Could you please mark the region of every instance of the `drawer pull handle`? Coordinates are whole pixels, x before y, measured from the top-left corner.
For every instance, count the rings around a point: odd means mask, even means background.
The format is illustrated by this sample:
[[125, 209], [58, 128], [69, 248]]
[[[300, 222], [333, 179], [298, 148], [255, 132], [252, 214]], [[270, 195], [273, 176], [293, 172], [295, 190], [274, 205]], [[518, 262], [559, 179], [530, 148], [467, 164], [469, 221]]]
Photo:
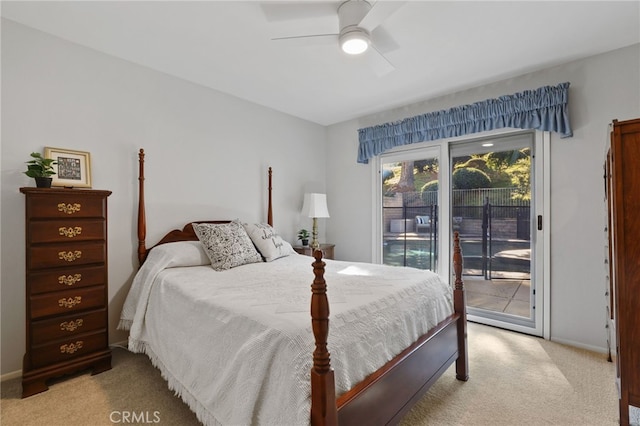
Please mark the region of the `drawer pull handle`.
[[58, 279], [59, 284], [64, 285], [71, 286], [75, 284], [76, 283], [81, 281], [82, 275], [80, 274], [76, 274], [72, 275], [67, 275], [69, 276], [63, 275], [59, 276]]
[[74, 343], [65, 344], [60, 346], [60, 351], [61, 353], [72, 354], [81, 349], [82, 349], [83, 345], [83, 341], [78, 341]]
[[68, 204], [62, 203], [57, 204], [58, 211], [63, 212], [70, 215], [79, 212], [81, 208], [81, 204], [79, 203]]
[[77, 320], [67, 321], [60, 323], [60, 327], [61, 331], [67, 331], [72, 332], [83, 326], [83, 319], [75, 319]]
[[77, 226], [75, 227], [70, 227], [68, 228], [64, 227], [60, 227], [59, 230], [59, 235], [64, 236], [71, 238], [73, 238], [80, 235], [82, 231], [82, 227]]
[[75, 296], [74, 298], [70, 297], [66, 299], [64, 298], [58, 300], [58, 303], [59, 307], [71, 308], [75, 306], [80, 304], [82, 300], [82, 296]]
[[58, 253], [58, 257], [60, 260], [64, 260], [70, 262], [72, 262], [80, 258], [81, 258], [82, 252], [83, 251], [77, 250], [73, 252], [69, 251], [69, 252], [62, 251]]

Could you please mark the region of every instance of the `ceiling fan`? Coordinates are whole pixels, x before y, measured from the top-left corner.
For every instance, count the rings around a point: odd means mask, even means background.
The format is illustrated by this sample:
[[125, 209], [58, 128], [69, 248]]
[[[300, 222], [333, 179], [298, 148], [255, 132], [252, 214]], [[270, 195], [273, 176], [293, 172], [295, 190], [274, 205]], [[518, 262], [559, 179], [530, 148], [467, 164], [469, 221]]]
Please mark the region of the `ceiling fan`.
[[[384, 1], [380, 0], [374, 3], [364, 0], [346, 0], [339, 4], [336, 11], [339, 25], [337, 33], [323, 34], [297, 35], [293, 36], [271, 38], [276, 41], [308, 41], [337, 43], [343, 52], [352, 55], [365, 55], [371, 67], [378, 76], [384, 75], [396, 69], [381, 52], [378, 46], [385, 46], [394, 45], [393, 39], [380, 27], [384, 21], [404, 5], [406, 1]], [[290, 8], [287, 15], [282, 14], [280, 20], [287, 19], [296, 19], [297, 12], [292, 12]], [[327, 2], [315, 5], [326, 9]], [[274, 16], [274, 10], [270, 10], [271, 15]], [[312, 3], [307, 6], [314, 6]], [[303, 18], [302, 14], [298, 15]]]

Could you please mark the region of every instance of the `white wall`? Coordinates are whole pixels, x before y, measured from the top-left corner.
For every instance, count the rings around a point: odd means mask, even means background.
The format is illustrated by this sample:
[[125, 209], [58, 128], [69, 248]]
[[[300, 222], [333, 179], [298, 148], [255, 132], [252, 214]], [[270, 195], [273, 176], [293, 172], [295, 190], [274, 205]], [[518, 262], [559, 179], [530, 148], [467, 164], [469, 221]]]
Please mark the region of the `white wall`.
[[514, 78], [331, 126], [328, 130], [328, 156], [331, 172], [327, 173], [328, 202], [332, 211], [327, 238], [336, 244], [337, 257], [350, 260], [371, 261], [373, 192], [372, 165], [357, 164], [357, 129], [417, 115], [549, 85], [570, 81], [570, 113], [574, 134], [573, 138], [561, 139], [555, 133], [551, 137], [551, 336], [553, 340], [602, 351], [606, 348], [605, 320], [604, 241], [605, 210], [603, 204], [604, 190], [602, 166], [609, 123], [614, 119], [622, 120], [640, 117], [640, 45], [633, 46]]
[[25, 293], [24, 197], [18, 187], [35, 185], [23, 172], [30, 152], [50, 146], [91, 152], [93, 188], [114, 191], [108, 200], [110, 342], [126, 340], [126, 334], [115, 329], [136, 266], [137, 150], [144, 147], [146, 154], [147, 241], [152, 246], [165, 232], [190, 220], [238, 218], [249, 221], [266, 221], [267, 166], [273, 166], [274, 224], [287, 241], [295, 243], [296, 233], [301, 226], [310, 228], [310, 220], [299, 217], [304, 190], [325, 191], [325, 128], [65, 41], [7, 20], [2, 20], [2, 79], [1, 224], [2, 234], [1, 317], [2, 375], [21, 369], [25, 345], [24, 315]]

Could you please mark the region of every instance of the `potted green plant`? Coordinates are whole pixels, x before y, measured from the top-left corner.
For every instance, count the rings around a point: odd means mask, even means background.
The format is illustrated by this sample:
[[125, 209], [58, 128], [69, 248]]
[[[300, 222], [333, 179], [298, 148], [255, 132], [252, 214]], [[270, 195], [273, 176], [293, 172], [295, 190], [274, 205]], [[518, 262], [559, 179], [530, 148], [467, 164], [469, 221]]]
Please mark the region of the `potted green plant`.
[[52, 175], [56, 174], [52, 166], [58, 163], [53, 159], [44, 158], [40, 153], [32, 152], [30, 155], [33, 159], [26, 162], [28, 169], [24, 173], [28, 176], [35, 179], [37, 188], [47, 188], [51, 187], [52, 179]]
[[309, 231], [305, 229], [301, 229], [298, 233], [298, 240], [300, 240], [303, 246], [307, 246], [309, 241]]

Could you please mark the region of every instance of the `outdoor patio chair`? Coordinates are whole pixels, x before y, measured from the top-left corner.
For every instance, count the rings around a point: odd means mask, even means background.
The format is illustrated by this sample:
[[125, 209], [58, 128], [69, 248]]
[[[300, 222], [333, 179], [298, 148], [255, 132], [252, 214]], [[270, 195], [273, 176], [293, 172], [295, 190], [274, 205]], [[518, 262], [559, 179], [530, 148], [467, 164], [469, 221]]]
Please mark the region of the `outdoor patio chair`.
[[419, 233], [423, 232], [421, 233], [427, 232], [430, 230], [431, 224], [430, 216], [426, 215], [421, 216], [419, 215], [420, 216], [416, 216], [416, 232]]

